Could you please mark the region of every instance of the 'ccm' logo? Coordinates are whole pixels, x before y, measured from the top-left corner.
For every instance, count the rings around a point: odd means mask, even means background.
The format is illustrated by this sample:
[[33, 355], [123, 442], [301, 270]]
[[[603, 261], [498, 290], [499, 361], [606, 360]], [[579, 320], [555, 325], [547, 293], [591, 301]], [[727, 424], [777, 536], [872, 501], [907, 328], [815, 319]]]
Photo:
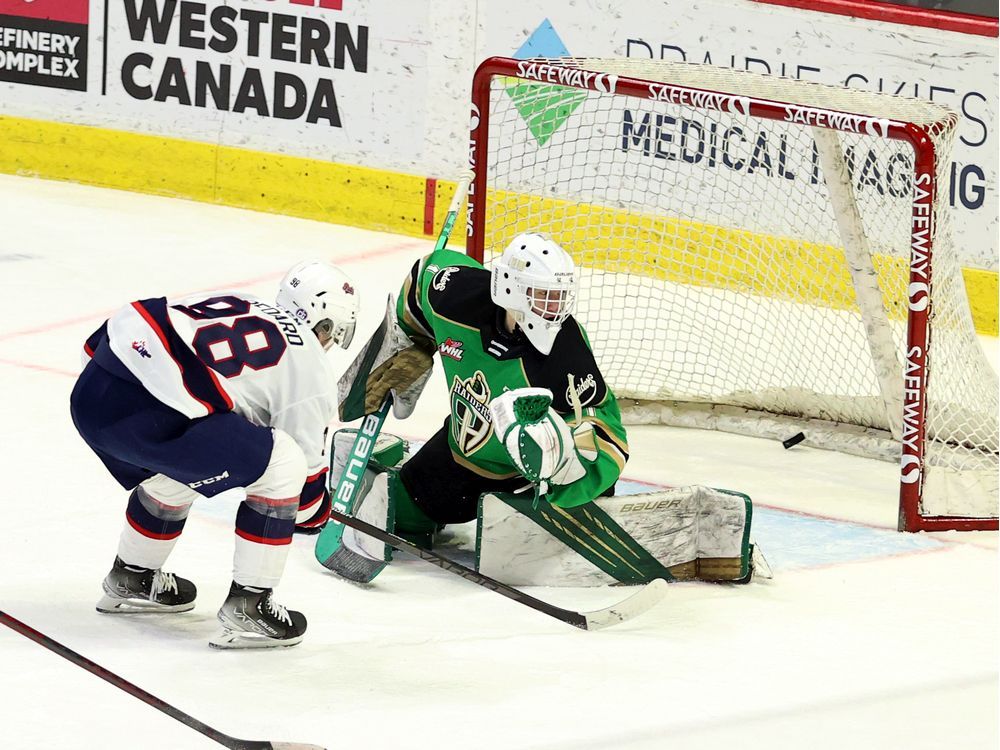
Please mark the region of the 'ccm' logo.
[[209, 485], [223, 480], [230, 477], [228, 470], [220, 475], [189, 483], [188, 486], [193, 489], [196, 489], [202, 486]]
[[920, 312], [924, 311], [928, 308], [929, 302], [929, 288], [927, 284], [923, 282], [911, 282], [908, 287], [909, 304], [910, 310]]

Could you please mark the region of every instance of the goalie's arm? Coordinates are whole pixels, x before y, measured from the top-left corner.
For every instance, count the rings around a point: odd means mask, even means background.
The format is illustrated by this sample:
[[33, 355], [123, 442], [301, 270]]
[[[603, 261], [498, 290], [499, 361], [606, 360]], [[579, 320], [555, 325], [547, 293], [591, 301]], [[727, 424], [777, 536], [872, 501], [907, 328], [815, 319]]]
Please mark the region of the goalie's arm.
[[[436, 307], [442, 305], [453, 308], [458, 304], [453, 297], [454, 285], [448, 286], [449, 268], [457, 272], [460, 268], [476, 269], [482, 274], [482, 266], [464, 254], [447, 249], [436, 250], [415, 263], [402, 284], [398, 298], [396, 313], [400, 327], [412, 341], [429, 340], [435, 344], [439, 343], [434, 328], [436, 317]], [[434, 278], [443, 269], [442, 280], [435, 288]], [[448, 316], [455, 315], [453, 310]]]
[[563, 415], [573, 433], [576, 449], [585, 472], [583, 476], [566, 485], [553, 484], [545, 500], [561, 507], [575, 507], [591, 501], [600, 496], [618, 480], [628, 459], [628, 446], [626, 433], [621, 421], [621, 414], [614, 396], [609, 389], [603, 402], [595, 408], [584, 408], [579, 422], [573, 414]]

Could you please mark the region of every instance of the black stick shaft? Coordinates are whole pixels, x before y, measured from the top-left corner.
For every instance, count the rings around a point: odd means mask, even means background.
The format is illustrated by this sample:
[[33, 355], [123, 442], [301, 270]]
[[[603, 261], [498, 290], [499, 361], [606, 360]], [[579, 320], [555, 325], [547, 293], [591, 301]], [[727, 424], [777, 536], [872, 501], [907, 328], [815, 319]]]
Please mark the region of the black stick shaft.
[[345, 515], [332, 508], [331, 518], [377, 539], [393, 547], [418, 557], [438, 567], [458, 575], [476, 584], [566, 623], [585, 630], [588, 628], [585, 616], [578, 612], [564, 609], [543, 601], [465, 566], [412, 544], [405, 540], [354, 517]]
[[13, 617], [0, 610], [0, 622], [20, 634], [153, 707], [231, 750], [272, 750], [273, 746], [270, 741], [248, 741], [235, 738], [218, 731], [135, 685]]

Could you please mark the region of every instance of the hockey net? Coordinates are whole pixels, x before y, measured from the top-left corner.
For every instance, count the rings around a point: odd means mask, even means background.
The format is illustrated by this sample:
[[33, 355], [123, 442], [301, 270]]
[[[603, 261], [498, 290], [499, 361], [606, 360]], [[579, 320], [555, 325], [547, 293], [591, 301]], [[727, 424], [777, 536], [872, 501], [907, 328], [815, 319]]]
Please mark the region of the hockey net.
[[585, 326], [605, 375], [632, 421], [678, 424], [783, 438], [802, 430], [808, 444], [900, 462], [900, 529], [996, 528], [998, 485], [998, 382], [976, 338], [958, 260], [950, 237], [947, 180], [957, 115], [938, 104], [709, 66], [634, 59], [568, 59], [523, 61], [492, 57], [481, 65], [474, 80], [470, 160], [475, 176], [469, 200], [469, 253], [488, 264], [519, 231], [547, 232], [574, 256], [583, 276], [577, 316]]

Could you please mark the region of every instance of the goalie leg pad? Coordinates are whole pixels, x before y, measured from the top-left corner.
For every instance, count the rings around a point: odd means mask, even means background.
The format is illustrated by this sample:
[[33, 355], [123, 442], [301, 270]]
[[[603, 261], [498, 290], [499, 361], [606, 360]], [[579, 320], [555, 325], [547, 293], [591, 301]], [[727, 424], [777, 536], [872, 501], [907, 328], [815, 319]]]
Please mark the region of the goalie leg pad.
[[507, 494], [494, 496], [527, 517], [569, 548], [619, 583], [630, 585], [645, 583], [657, 578], [673, 580], [671, 572], [626, 531], [602, 508], [594, 502], [571, 508], [564, 508], [547, 503], [535, 504], [531, 498]]
[[[408, 456], [409, 446], [402, 438], [382, 431], [375, 439], [375, 444], [369, 464], [384, 468], [398, 468]], [[331, 452], [332, 456], [329, 479], [329, 486], [336, 488], [347, 465], [358, 430], [354, 428], [341, 428], [333, 433]]]
[[631, 568], [648, 566], [647, 554], [674, 579], [738, 582], [747, 582], [753, 573], [749, 537], [753, 508], [749, 496], [734, 492], [694, 486], [638, 495], [604, 498], [568, 511], [545, 505], [531, 510], [530, 501], [517, 497], [485, 495], [480, 504], [477, 540], [477, 569], [510, 585], [604, 585], [634, 577], [632, 582], [643, 581]]
[[[353, 582], [365, 584], [370, 583], [385, 567], [391, 559], [392, 550], [388, 545], [350, 527], [345, 527], [339, 548], [333, 553], [326, 566], [339, 576]], [[375, 475], [369, 491], [357, 502], [353, 516], [386, 531], [393, 532], [395, 525], [395, 504], [389, 489], [389, 472], [382, 472]]]

